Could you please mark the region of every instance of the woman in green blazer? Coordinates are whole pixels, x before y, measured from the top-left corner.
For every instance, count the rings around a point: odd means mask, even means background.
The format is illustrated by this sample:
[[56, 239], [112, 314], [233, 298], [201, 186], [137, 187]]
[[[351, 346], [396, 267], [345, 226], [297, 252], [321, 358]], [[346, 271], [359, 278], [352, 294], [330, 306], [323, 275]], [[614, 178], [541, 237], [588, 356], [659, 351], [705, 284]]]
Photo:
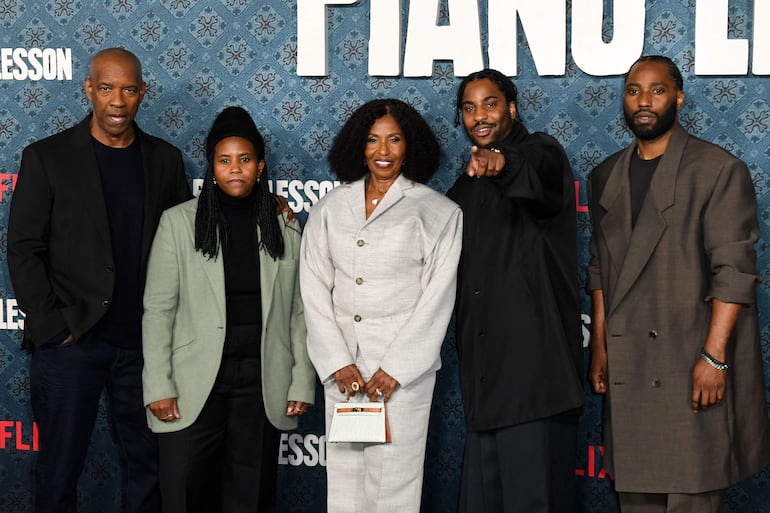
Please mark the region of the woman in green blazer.
[[297, 276], [300, 239], [299, 227], [277, 213], [277, 203], [267, 186], [263, 140], [249, 114], [239, 107], [228, 107], [215, 119], [205, 143], [209, 164], [200, 197], [164, 212], [151, 249], [144, 299], [143, 334], [144, 359], [143, 386], [150, 428], [160, 436], [160, 482], [164, 513], [200, 511], [212, 512], [274, 511], [279, 429], [295, 429], [298, 418], [314, 400], [315, 375], [306, 351], [306, 332]]

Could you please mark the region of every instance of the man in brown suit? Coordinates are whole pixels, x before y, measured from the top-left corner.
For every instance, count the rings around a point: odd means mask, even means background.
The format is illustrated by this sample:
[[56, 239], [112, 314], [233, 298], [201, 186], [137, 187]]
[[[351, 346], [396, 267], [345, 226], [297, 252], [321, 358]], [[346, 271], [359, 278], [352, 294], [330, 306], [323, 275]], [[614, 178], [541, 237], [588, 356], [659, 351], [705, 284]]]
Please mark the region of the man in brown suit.
[[724, 488], [762, 469], [770, 460], [770, 440], [757, 321], [756, 285], [759, 281], [754, 245], [758, 238], [756, 197], [746, 165], [719, 147], [688, 135], [678, 123], [678, 112], [684, 103], [683, 79], [675, 64], [665, 56], [640, 57], [624, 78], [624, 111], [626, 122], [636, 137], [632, 145], [608, 158], [592, 172], [589, 184], [593, 227], [588, 282], [593, 301], [592, 361], [589, 375], [595, 392], [607, 395], [605, 417], [605, 467], [614, 475], [622, 513], [721, 513]]

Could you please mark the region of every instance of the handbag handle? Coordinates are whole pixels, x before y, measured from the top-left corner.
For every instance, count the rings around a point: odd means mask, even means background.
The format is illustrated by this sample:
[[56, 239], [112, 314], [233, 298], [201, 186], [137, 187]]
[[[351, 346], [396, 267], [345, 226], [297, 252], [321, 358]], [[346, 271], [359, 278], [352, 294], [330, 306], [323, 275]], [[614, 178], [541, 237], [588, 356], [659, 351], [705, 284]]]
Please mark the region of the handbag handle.
[[348, 408], [337, 408], [337, 411], [341, 413], [362, 412], [378, 413], [382, 408], [370, 408], [352, 406]]

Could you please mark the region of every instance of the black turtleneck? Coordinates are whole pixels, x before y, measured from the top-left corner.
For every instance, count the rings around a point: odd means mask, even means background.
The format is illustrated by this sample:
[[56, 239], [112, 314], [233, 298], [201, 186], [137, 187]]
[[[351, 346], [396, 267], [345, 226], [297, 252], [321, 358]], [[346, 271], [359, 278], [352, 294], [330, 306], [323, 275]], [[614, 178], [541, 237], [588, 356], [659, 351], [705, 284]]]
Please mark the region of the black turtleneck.
[[229, 196], [217, 188], [219, 204], [227, 225], [228, 235], [227, 242], [222, 251], [224, 263], [227, 326], [261, 324], [260, 273], [254, 212], [255, 207], [253, 194], [242, 199]]

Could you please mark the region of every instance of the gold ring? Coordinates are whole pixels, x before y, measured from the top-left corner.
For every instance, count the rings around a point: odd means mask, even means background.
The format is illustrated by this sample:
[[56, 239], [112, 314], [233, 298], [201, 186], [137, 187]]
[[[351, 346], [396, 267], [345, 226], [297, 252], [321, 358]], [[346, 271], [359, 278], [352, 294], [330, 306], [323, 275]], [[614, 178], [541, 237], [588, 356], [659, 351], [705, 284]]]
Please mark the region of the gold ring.
[[351, 389], [355, 392], [359, 391], [360, 387], [359, 383], [356, 381], [354, 381], [351, 385]]

